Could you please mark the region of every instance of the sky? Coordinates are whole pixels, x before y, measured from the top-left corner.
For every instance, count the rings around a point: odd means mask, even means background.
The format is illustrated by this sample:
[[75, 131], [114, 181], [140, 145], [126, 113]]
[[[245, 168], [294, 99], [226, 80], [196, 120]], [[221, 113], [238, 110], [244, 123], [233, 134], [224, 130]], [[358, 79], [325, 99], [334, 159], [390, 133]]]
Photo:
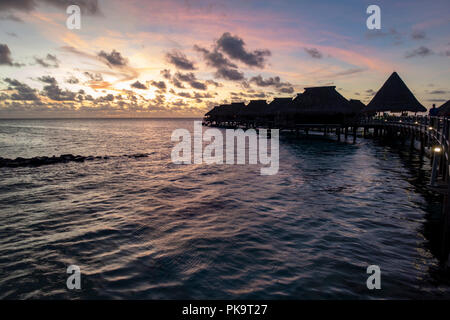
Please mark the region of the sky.
[[[358, 1], [354, 0], [270, 1], [228, 0], [224, 1], [184, 0], [143, 1], [89, 0], [0, 0], [0, 118], [131, 117], [199, 117], [217, 104], [263, 99], [270, 101], [275, 97], [293, 97], [306, 87], [333, 85], [346, 99], [359, 99], [367, 104], [391, 73], [396, 71], [425, 107], [439, 106], [450, 98], [450, 1]], [[369, 16], [365, 9], [374, 3], [381, 9], [381, 30], [369, 30], [365, 22]], [[73, 3], [81, 8], [81, 29], [70, 29], [65, 25], [69, 15], [65, 11]]]

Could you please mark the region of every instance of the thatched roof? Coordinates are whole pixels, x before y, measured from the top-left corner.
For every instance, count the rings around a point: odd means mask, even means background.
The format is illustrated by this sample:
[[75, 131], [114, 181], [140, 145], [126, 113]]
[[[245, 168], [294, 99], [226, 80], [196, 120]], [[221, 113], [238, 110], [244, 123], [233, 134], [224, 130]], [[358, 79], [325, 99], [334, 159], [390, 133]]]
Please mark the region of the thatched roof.
[[293, 101], [294, 103], [298, 103], [299, 100], [302, 94], [303, 93], [296, 93], [298, 94], [294, 97]]
[[438, 108], [437, 115], [442, 116], [450, 116], [450, 100], [449, 100], [446, 102]]
[[219, 110], [219, 106], [214, 106], [213, 109], [212, 109], [205, 114], [205, 116], [209, 116], [210, 117], [216, 115]]
[[268, 106], [266, 114], [270, 114], [273, 115], [278, 114], [280, 115], [296, 113], [298, 111], [299, 107], [295, 103], [293, 99], [291, 98], [274, 98], [274, 99]]
[[355, 114], [359, 113], [359, 107], [352, 104], [345, 98], [341, 94], [336, 91], [335, 86], [325, 86], [321, 87], [313, 87], [305, 88], [305, 92], [298, 96], [294, 104], [298, 104], [300, 113], [311, 115], [334, 115], [338, 114], [345, 115]]
[[365, 107], [366, 109], [366, 105], [359, 100], [357, 99], [350, 99], [349, 102], [356, 107], [358, 107], [361, 112]]
[[266, 100], [251, 100], [246, 106], [241, 109], [240, 114], [240, 115], [249, 116], [257, 116], [264, 112], [266, 112], [267, 105]]
[[426, 109], [416, 98], [396, 72], [393, 72], [364, 110], [364, 112], [400, 112], [404, 111], [419, 112], [426, 112]]
[[233, 103], [226, 105], [223, 106], [222, 110], [221, 115], [233, 118], [245, 107], [245, 104], [241, 102], [239, 103]]

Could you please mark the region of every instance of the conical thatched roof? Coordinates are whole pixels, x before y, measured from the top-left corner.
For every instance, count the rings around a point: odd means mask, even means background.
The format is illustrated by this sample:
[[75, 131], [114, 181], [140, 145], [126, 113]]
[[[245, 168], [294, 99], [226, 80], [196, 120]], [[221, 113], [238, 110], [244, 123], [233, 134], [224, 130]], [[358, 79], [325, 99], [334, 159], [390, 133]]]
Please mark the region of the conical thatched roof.
[[449, 100], [446, 102], [438, 108], [437, 115], [442, 116], [450, 116], [450, 100]]
[[426, 109], [416, 98], [396, 72], [393, 72], [364, 110], [366, 112], [400, 112], [404, 111], [419, 112], [426, 112]]
[[321, 87], [315, 87], [305, 88], [305, 92], [298, 96], [294, 104], [298, 104], [300, 113], [311, 115], [334, 115], [338, 114], [347, 115], [359, 113], [359, 107], [351, 104], [349, 101], [336, 91], [335, 86], [325, 86]]

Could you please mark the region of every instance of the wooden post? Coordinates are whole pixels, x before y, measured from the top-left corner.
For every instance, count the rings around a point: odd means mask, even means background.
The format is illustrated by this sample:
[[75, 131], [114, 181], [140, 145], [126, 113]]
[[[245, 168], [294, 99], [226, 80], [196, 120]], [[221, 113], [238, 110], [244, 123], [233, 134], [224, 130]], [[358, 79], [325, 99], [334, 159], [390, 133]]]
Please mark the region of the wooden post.
[[358, 129], [355, 125], [353, 128], [353, 142], [355, 145], [356, 141], [357, 129]]
[[420, 155], [423, 156], [425, 151], [425, 142], [424, 135], [422, 132], [420, 135]]
[[432, 151], [433, 152], [432, 155], [433, 160], [432, 161], [432, 169], [430, 185], [433, 187], [437, 186], [436, 179], [437, 181], [438, 172], [438, 168], [440, 160], [440, 154], [436, 154], [436, 152]]
[[336, 132], [338, 141], [341, 141], [341, 136], [340, 127], [338, 127], [337, 129], [336, 127]]

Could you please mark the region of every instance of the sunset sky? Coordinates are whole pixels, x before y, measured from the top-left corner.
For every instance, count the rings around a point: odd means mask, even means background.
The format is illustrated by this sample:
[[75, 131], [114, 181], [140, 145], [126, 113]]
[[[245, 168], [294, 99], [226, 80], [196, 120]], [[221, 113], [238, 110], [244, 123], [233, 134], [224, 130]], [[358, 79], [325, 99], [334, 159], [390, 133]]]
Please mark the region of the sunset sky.
[[[0, 118], [29, 117], [189, 117], [200, 116], [217, 104], [229, 102], [292, 96], [309, 86], [334, 85], [344, 97], [362, 100], [366, 104], [393, 71], [397, 71], [422, 104], [428, 108], [434, 103], [439, 106], [450, 98], [450, 1], [320, 1], [188, 1], [38, 0], [0, 0]], [[68, 4], [80, 4], [81, 10], [81, 30], [69, 30], [66, 26]], [[366, 26], [367, 8], [372, 3], [381, 7], [381, 30], [368, 30]]]

